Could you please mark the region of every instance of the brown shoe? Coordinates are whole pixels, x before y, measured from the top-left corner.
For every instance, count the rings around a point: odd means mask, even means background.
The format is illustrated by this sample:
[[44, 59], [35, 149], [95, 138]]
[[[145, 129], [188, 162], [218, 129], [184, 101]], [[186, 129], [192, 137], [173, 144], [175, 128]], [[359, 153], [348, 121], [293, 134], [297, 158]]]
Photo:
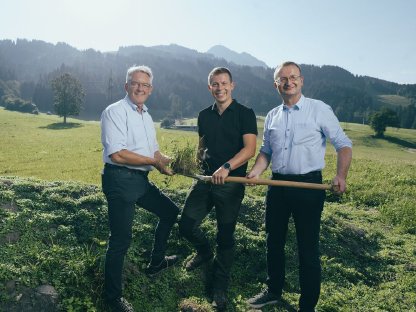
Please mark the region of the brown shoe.
[[199, 267], [203, 264], [208, 262], [212, 260], [213, 258], [213, 253], [208, 253], [210, 254], [205, 255], [198, 253], [192, 257], [185, 265], [185, 267], [186, 271], [190, 271], [194, 270]]

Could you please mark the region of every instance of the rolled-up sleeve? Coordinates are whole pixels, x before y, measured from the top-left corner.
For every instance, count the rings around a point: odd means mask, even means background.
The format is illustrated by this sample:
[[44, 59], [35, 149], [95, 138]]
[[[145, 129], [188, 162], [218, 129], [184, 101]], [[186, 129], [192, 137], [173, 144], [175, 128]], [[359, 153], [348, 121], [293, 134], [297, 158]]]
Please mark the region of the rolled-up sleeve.
[[112, 154], [117, 152], [127, 147], [127, 131], [126, 118], [123, 114], [125, 115], [125, 111], [110, 106], [102, 112], [101, 121], [101, 139], [104, 149], [104, 155], [108, 157]]
[[339, 122], [332, 109], [329, 105], [325, 105], [325, 108], [321, 110], [322, 114], [321, 116], [322, 118], [322, 130], [325, 136], [331, 143], [334, 147], [336, 151], [337, 151], [344, 147], [348, 147], [352, 148], [352, 142], [347, 136], [341, 127]]

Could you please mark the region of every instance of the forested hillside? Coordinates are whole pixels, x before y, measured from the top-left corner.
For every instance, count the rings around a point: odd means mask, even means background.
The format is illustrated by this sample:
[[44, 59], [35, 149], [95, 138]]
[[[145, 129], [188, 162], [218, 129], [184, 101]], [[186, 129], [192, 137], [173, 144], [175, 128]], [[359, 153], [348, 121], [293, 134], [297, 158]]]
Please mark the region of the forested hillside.
[[[211, 55], [176, 45], [147, 47], [141, 46], [120, 47], [118, 51], [110, 52], [101, 52], [91, 49], [80, 51], [64, 43], [52, 44], [41, 41], [16, 40], [0, 40], [0, 98], [6, 95], [11, 95], [33, 102], [41, 112], [53, 111], [53, 95], [50, 84], [51, 79], [64, 72], [69, 72], [80, 80], [86, 92], [85, 102], [80, 117], [84, 119], [98, 119], [102, 110], [109, 104], [124, 96], [125, 70], [132, 65], [146, 64], [153, 69], [155, 76], [153, 94], [148, 103], [155, 119], [160, 119], [168, 116], [176, 118], [187, 117], [195, 117], [200, 110], [210, 104], [212, 100], [207, 89], [207, 75], [214, 66], [227, 66], [232, 70], [237, 86], [233, 94], [240, 102], [253, 108], [257, 114], [262, 115], [281, 102], [273, 84], [273, 68], [242, 66]], [[305, 80], [304, 95], [318, 98], [330, 104], [341, 121], [367, 123], [369, 115], [383, 106], [391, 106], [398, 114], [402, 128], [416, 128], [416, 85], [402, 85], [370, 77], [356, 76], [338, 66], [318, 66], [302, 64]]]

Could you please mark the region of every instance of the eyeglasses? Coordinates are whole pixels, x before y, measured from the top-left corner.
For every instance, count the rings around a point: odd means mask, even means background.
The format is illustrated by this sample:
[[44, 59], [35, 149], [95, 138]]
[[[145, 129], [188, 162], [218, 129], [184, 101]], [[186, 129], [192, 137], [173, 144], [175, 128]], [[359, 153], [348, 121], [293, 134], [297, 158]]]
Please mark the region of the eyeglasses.
[[147, 83], [143, 83], [135, 81], [130, 81], [130, 86], [135, 87], [143, 87], [145, 89], [150, 89], [148, 88], [152, 87], [152, 85]]
[[290, 82], [294, 82], [298, 80], [301, 76], [300, 75], [296, 76], [297, 75], [292, 75], [288, 77], [282, 77], [276, 78], [278, 79], [274, 81], [279, 85], [286, 84], [290, 79]]

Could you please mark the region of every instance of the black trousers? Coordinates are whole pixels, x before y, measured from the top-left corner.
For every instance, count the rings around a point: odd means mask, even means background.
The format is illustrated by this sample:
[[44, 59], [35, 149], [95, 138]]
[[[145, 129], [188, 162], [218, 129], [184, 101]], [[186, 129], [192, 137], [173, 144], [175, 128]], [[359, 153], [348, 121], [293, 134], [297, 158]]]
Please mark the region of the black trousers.
[[179, 232], [194, 246], [198, 253], [204, 254], [208, 254], [212, 252], [212, 248], [205, 234], [200, 227], [201, 223], [215, 206], [217, 226], [217, 233], [216, 237], [217, 247], [213, 268], [213, 288], [225, 290], [228, 288], [231, 268], [234, 258], [234, 234], [238, 216], [243, 198], [245, 189], [244, 185], [236, 183], [226, 183], [223, 185], [217, 185], [198, 181], [194, 183], [190, 192], [187, 197], [179, 225]]
[[131, 242], [132, 236], [132, 225], [134, 214], [136, 204], [153, 213], [159, 217], [159, 221], [156, 227], [155, 236], [151, 260], [153, 264], [158, 264], [163, 260], [167, 247], [167, 241], [174, 223], [176, 222], [179, 209], [173, 202], [148, 180], [147, 173], [122, 167], [106, 165], [102, 177], [102, 184], [103, 190], [108, 202], [108, 215], [110, 231], [109, 242], [105, 262], [105, 273], [104, 294], [107, 300], [116, 299], [122, 295], [122, 272], [124, 259]]
[[[300, 308], [306, 310], [313, 309], [316, 305], [318, 301], [320, 293], [321, 271], [319, 247], [319, 239], [321, 216], [325, 198], [325, 191], [307, 189], [284, 187], [269, 187], [266, 199], [266, 223], [267, 245], [267, 263], [268, 275], [267, 284], [270, 291], [278, 295], [282, 294], [285, 278], [285, 255], [284, 251], [286, 240], [289, 219], [292, 215], [295, 225], [299, 259], [299, 279], [301, 291], [301, 295], [299, 303]], [[322, 183], [322, 177], [320, 172], [314, 172], [304, 175], [286, 175], [274, 174], [272, 179], [316, 183]]]

